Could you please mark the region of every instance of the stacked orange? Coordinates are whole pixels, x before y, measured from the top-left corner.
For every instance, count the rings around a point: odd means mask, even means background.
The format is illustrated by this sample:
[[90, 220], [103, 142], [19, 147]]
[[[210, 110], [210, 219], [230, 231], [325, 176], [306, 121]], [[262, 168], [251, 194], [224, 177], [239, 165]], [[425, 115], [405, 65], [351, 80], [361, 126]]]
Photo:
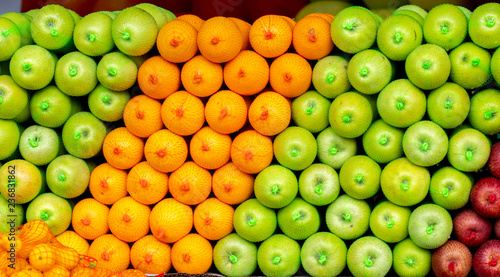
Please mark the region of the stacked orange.
[[72, 225], [76, 236], [91, 242], [86, 253], [98, 260], [98, 266], [113, 272], [123, 271], [131, 266], [143, 272], [157, 274], [169, 271], [172, 267], [179, 272], [198, 274], [206, 273], [212, 265], [212, 241], [219, 240], [232, 232], [234, 207], [252, 196], [255, 175], [271, 164], [273, 157], [272, 138], [289, 126], [291, 119], [291, 99], [305, 93], [311, 85], [312, 70], [309, 60], [317, 60], [329, 54], [333, 48], [329, 27], [332, 16], [316, 13], [297, 22], [290, 18], [277, 15], [264, 15], [251, 25], [238, 19], [219, 16], [205, 21], [194, 15], [184, 15], [165, 24], [159, 31], [157, 39], [158, 55], [150, 57], [141, 64], [138, 73], [138, 84], [143, 94], [135, 95], [126, 105], [123, 115], [124, 127], [117, 128], [108, 133], [103, 144], [103, 155], [106, 161], [92, 171], [89, 188], [93, 198], [83, 199], [74, 206]]

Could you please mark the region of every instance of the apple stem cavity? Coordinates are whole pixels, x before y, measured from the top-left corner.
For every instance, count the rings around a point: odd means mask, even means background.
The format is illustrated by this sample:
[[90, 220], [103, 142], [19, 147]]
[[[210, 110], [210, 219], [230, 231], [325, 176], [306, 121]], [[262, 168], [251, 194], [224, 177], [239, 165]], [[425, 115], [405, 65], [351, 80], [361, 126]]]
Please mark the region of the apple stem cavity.
[[88, 39], [90, 42], [94, 42], [96, 39], [96, 38], [95, 34], [90, 34], [88, 35]]
[[428, 142], [423, 142], [421, 145], [421, 150], [424, 151], [428, 151], [429, 147], [429, 146]]
[[466, 152], [466, 156], [465, 154], [467, 160], [471, 161], [473, 158], [473, 151], [471, 150], [467, 150]]
[[480, 60], [481, 59], [477, 58], [473, 60], [472, 61], [471, 65], [475, 67], [478, 66], [480, 64]]
[[32, 140], [31, 138], [28, 138], [28, 141], [31, 147], [34, 148], [38, 146], [38, 139], [36, 138]]
[[496, 257], [492, 258], [488, 263], [488, 265], [492, 266], [493, 267], [497, 266], [498, 262], [498, 258]]
[[379, 143], [382, 145], [386, 145], [388, 143], [388, 139], [387, 136], [384, 136], [380, 138]]
[[292, 218], [293, 221], [296, 221], [302, 218], [304, 216], [300, 213], [295, 213], [293, 217]]
[[291, 152], [291, 156], [293, 157], [297, 157], [298, 155], [299, 154], [297, 149], [293, 149]]
[[31, 64], [27, 63], [24, 63], [23, 66], [23, 70], [27, 72], [29, 72], [31, 69]]
[[342, 23], [342, 27], [346, 30], [350, 31], [354, 31], [355, 27], [355, 23], [353, 22], [347, 22], [343, 24]]
[[396, 103], [396, 108], [399, 110], [403, 110], [405, 106], [405, 104], [404, 100], [398, 100], [397, 105]]
[[371, 267], [373, 264], [372, 257], [370, 256], [368, 257], [364, 260], [364, 265], [367, 267]]
[[251, 227], [255, 226], [256, 222], [256, 220], [252, 218], [250, 220], [249, 218], [247, 222], [250, 227]]
[[321, 254], [318, 260], [318, 263], [322, 265], [326, 263], [327, 259], [326, 255], [322, 254]]
[[127, 32], [123, 32], [121, 36], [121, 38], [125, 40], [129, 40], [130, 38], [130, 34]]
[[367, 68], [364, 68], [359, 72], [360, 76], [364, 77], [367, 76], [369, 72]]
[[456, 263], [457, 264], [455, 261], [451, 261], [448, 265], [448, 269], [452, 272], [454, 272], [456, 267]]
[[345, 123], [349, 123], [351, 120], [351, 116], [347, 115], [345, 115], [342, 119]]
[[414, 260], [412, 258], [408, 258], [404, 261], [410, 266], [413, 266], [414, 264]]
[[488, 27], [492, 27], [496, 24], [495, 19], [494, 17], [488, 17], [486, 20], [486, 26]]
[[63, 173], [61, 173], [58, 175], [58, 179], [61, 181], [65, 181], [66, 179], [66, 175]]
[[315, 104], [312, 102], [310, 102], [307, 109], [306, 108], [306, 113], [307, 115], [311, 115], [315, 109]]
[[430, 67], [431, 63], [429, 61], [425, 61], [422, 66], [424, 69], [428, 69]]
[[355, 176], [355, 180], [356, 180], [358, 184], [363, 184], [363, 175], [361, 174], [357, 174], [356, 178]]
[[330, 84], [334, 81], [336, 76], [335, 76], [333, 72], [329, 72], [327, 75], [326, 80], [326, 82]]
[[316, 194], [321, 195], [322, 193], [322, 188], [323, 184], [322, 183], [318, 183], [315, 188], [314, 190]]
[[331, 155], [335, 155], [338, 151], [338, 148], [334, 146], [333, 145], [330, 149], [329, 147], [329, 152]]
[[449, 196], [449, 191], [451, 190], [447, 187], [443, 190], [442, 194], [444, 198], [445, 196], [445, 198]]
[[401, 42], [403, 37], [402, 36], [398, 31], [396, 34], [395, 32], [394, 38], [394, 42], [398, 43]]
[[495, 112], [490, 111], [486, 111], [484, 115], [485, 119], [491, 119], [494, 115]]
[[1, 96], [0, 98], [0, 104], [4, 103], [3, 102], [3, 98]]
[[453, 105], [452, 100], [448, 98], [449, 99], [446, 99], [444, 106], [446, 109], [449, 109], [453, 107]]
[[77, 75], [77, 67], [72, 66], [69, 71], [69, 73], [68, 71], [69, 76], [73, 77]]
[[350, 221], [352, 217], [350, 213], [348, 211], [347, 213], [343, 215], [343, 219], [348, 222]]
[[279, 264], [281, 260], [282, 259], [278, 256], [276, 256], [275, 258], [274, 256], [272, 263], [275, 265]]
[[427, 227], [426, 232], [429, 236], [433, 231], [434, 229], [434, 225], [431, 225]]
[[44, 211], [42, 211], [40, 216], [41, 220], [46, 221], [48, 220], [50, 216], [49, 213], [48, 213]]
[[404, 191], [408, 191], [409, 189], [409, 184], [408, 179], [407, 181], [406, 179], [402, 181], [400, 185], [400, 188]]
[[477, 235], [475, 231], [471, 231], [467, 237], [465, 238], [469, 241], [470, 241], [475, 239]]
[[103, 103], [108, 103], [110, 101], [110, 97], [108, 95], [104, 95], [101, 99]]
[[448, 24], [446, 23], [442, 25], [441, 28], [441, 32], [442, 34], [446, 34], [448, 33], [450, 29]]
[[496, 201], [496, 197], [497, 198], [495, 194], [490, 194], [488, 197], [488, 201], [491, 205], [492, 204]]
[[277, 194], [279, 191], [280, 190], [278, 186], [276, 185], [275, 184], [272, 188], [272, 194]]
[[49, 104], [46, 102], [42, 102], [39, 107], [40, 107], [41, 110], [47, 110], [49, 108]]
[[236, 255], [232, 254], [229, 256], [229, 260], [230, 260], [232, 264], [234, 264], [238, 262], [238, 259]]
[[118, 75], [117, 74], [117, 69], [113, 67], [110, 67], [108, 71], [109, 75], [114, 76]]

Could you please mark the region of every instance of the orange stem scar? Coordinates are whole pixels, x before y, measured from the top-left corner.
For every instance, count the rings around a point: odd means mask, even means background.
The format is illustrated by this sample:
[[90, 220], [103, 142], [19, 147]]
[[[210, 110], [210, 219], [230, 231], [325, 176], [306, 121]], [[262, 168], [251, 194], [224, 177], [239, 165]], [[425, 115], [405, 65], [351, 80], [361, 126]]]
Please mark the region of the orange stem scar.
[[180, 42], [176, 39], [175, 38], [171, 40], [170, 43], [171, 46], [175, 47], [179, 46]]
[[144, 179], [140, 179], [139, 182], [139, 184], [142, 185], [140, 186], [144, 188], [148, 187], [148, 182], [145, 180]]
[[227, 107], [223, 107], [220, 112], [219, 119], [220, 120], [222, 120], [226, 115], [227, 117]]
[[199, 84], [202, 80], [202, 76], [200, 70], [197, 70], [193, 78], [193, 84]]
[[201, 151], [209, 151], [210, 150], [210, 146], [205, 143], [202, 143], [201, 149], [203, 150]]
[[275, 34], [269, 30], [265, 30], [264, 33], [264, 38], [267, 40], [274, 38]]
[[117, 146], [113, 148], [113, 152], [115, 155], [119, 155], [122, 151], [120, 150], [119, 146]]
[[267, 119], [269, 115], [269, 111], [267, 109], [265, 110], [261, 113], [261, 114], [259, 118], [261, 120], [265, 120]]
[[136, 117], [140, 119], [144, 118], [144, 111], [141, 110], [137, 110], [136, 113]]
[[156, 75], [152, 74], [150, 76], [150, 82], [153, 84], [157, 84], [158, 82], [158, 77]]
[[123, 217], [123, 221], [126, 222], [130, 222], [131, 221], [131, 217], [127, 214], [124, 214]]
[[183, 183], [180, 188], [182, 191], [188, 191], [190, 190], [190, 186], [189, 183]]
[[213, 45], [217, 44], [220, 40], [218, 37], [215, 37], [211, 39], [211, 44]]
[[160, 149], [162, 150], [158, 150], [156, 153], [159, 157], [163, 157], [166, 156], [167, 153], [165, 149]]
[[184, 262], [189, 262], [190, 260], [190, 255], [186, 253], [187, 254], [183, 254], [183, 258]]
[[103, 252], [101, 255], [101, 258], [106, 261], [109, 261], [110, 257], [110, 256], [107, 252]]
[[184, 109], [181, 107], [180, 107], [176, 109], [176, 114], [178, 117], [182, 117], [184, 113]]
[[85, 219], [81, 219], [82, 224], [86, 225], [84, 226], [89, 226], [91, 224], [91, 220], [87, 217], [83, 218]]
[[148, 254], [146, 254], [144, 258], [144, 261], [147, 263], [151, 263], [152, 261], [152, 255]]
[[292, 80], [292, 76], [291, 73], [288, 72], [283, 75], [284, 79], [286, 82], [290, 82]]
[[316, 42], [317, 38], [314, 32], [314, 29], [310, 29], [308, 32], [309, 36], [309, 40], [312, 42]]

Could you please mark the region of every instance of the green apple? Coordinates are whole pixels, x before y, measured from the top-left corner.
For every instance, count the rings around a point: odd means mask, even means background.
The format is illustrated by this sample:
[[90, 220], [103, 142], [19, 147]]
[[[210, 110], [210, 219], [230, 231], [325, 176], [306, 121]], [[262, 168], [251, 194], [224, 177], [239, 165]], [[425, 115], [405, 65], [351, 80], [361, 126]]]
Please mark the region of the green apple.
[[410, 215], [408, 227], [410, 237], [415, 244], [420, 247], [426, 249], [436, 249], [445, 243], [449, 238], [452, 232], [453, 226], [452, 218], [448, 211], [442, 207], [436, 204], [423, 204], [414, 209]]
[[490, 64], [490, 69], [493, 79], [497, 82], [495, 83], [500, 84], [500, 49], [499, 51], [497, 47], [497, 50], [493, 53]]
[[54, 85], [50, 85], [34, 93], [30, 102], [30, 111], [32, 119], [38, 124], [44, 126], [44, 127], [55, 128], [62, 126], [70, 116], [71, 110], [71, 98]]
[[19, 142], [19, 147], [20, 153], [24, 159], [38, 166], [46, 165], [50, 163], [53, 159], [57, 157], [62, 147], [63, 147], [61, 139], [58, 133], [54, 129], [38, 125], [31, 125], [22, 132]]
[[129, 91], [114, 91], [107, 88], [100, 84], [92, 90], [88, 96], [88, 105], [90, 112], [98, 118], [103, 121], [112, 122], [117, 121], [123, 118], [123, 112], [131, 96]]
[[344, 192], [355, 199], [366, 199], [374, 196], [380, 190], [380, 179], [381, 169], [379, 164], [369, 157], [365, 155], [357, 155], [348, 159], [343, 165], [340, 170], [339, 175], [340, 184]]
[[0, 194], [6, 199], [14, 199], [13, 201], [17, 204], [24, 204], [29, 202], [35, 198], [43, 189], [45, 181], [44, 176], [44, 170], [41, 170], [30, 162], [22, 159], [13, 159], [3, 164], [0, 170]]
[[444, 48], [435, 44], [422, 44], [414, 49], [408, 56], [405, 62], [405, 70], [409, 79], [413, 84], [422, 89], [429, 90], [438, 88], [446, 82], [451, 72], [451, 62], [447, 52]]
[[394, 127], [388, 124], [382, 119], [378, 119], [372, 123], [366, 132], [362, 135], [362, 144], [366, 155], [378, 163], [384, 164], [401, 157], [403, 153], [402, 141], [404, 132], [402, 129]]
[[420, 6], [411, 4], [406, 4], [408, 5], [403, 5], [397, 8], [396, 11], [402, 11], [409, 10], [418, 13], [424, 20], [428, 14], [428, 12]]
[[500, 37], [497, 35], [500, 29], [498, 22], [500, 19], [500, 3], [486, 3], [477, 7], [472, 13], [468, 24], [469, 30], [469, 35], [472, 41], [481, 47], [487, 49], [494, 49], [500, 46]]
[[134, 6], [138, 8], [139, 8], [149, 13], [154, 19], [157, 24], [159, 31], [168, 21], [168, 19], [166, 15], [161, 9], [161, 8], [153, 4], [147, 3], [140, 3]]
[[405, 128], [419, 121], [424, 117], [426, 110], [426, 96], [424, 92], [407, 79], [398, 79], [388, 84], [379, 94], [377, 100], [377, 109], [380, 116], [386, 123], [394, 127], [401, 128]]
[[103, 55], [111, 51], [115, 46], [112, 35], [112, 29], [111, 27], [113, 20], [109, 15], [101, 12], [93, 12], [83, 17], [75, 26], [73, 35], [74, 37], [74, 43], [77, 49], [84, 54], [90, 56], [98, 56]]
[[449, 142], [449, 147], [447, 156], [448, 160], [453, 167], [464, 172], [475, 172], [485, 166], [489, 158], [491, 148], [491, 144], [488, 138], [481, 132], [473, 128], [464, 128], [451, 135]]
[[388, 200], [397, 205], [402, 206], [412, 206], [421, 202], [428, 194], [430, 183], [430, 174], [428, 169], [414, 164], [406, 157], [402, 157], [392, 161], [389, 163], [382, 169], [380, 182], [382, 191]]
[[415, 123], [406, 129], [403, 138], [403, 150], [407, 158], [413, 163], [420, 166], [429, 167], [437, 164], [443, 160], [446, 156], [448, 148], [448, 137], [445, 131], [437, 124], [428, 120], [425, 120]]
[[48, 164], [46, 171], [46, 180], [48, 186], [53, 193], [64, 198], [68, 198], [68, 199], [77, 197], [83, 194], [89, 185], [90, 175], [90, 171], [84, 160], [68, 154], [57, 157]]
[[26, 217], [27, 221], [36, 220], [42, 220], [47, 224], [54, 236], [56, 236], [67, 230], [71, 223], [72, 213], [72, 208], [67, 200], [52, 193], [43, 193], [30, 202], [26, 210]]
[[31, 119], [31, 115], [30, 108], [29, 104], [31, 100], [31, 95], [28, 95], [28, 103], [17, 116], [12, 119], [16, 122], [16, 123], [21, 124], [26, 122]]
[[353, 5], [347, 1], [323, 1], [313, 0], [301, 8], [295, 16], [295, 22], [301, 19], [307, 15], [316, 12], [320, 12], [335, 15], [342, 10]]
[[281, 165], [295, 171], [303, 170], [313, 163], [317, 155], [317, 143], [313, 134], [308, 130], [304, 128], [296, 126], [290, 126], [276, 136], [273, 143], [274, 156]]
[[[21, 113], [25, 108], [28, 104], [29, 97], [27, 91], [23, 88], [16, 84], [12, 77], [8, 75], [0, 75], [0, 119], [13, 119]], [[328, 125], [328, 112], [329, 104], [326, 113], [326, 120]]]
[[453, 82], [463, 87], [463, 88], [472, 90], [483, 86], [490, 82], [491, 78], [490, 68], [491, 54], [486, 50], [471, 42], [466, 42], [453, 49], [449, 54], [451, 65], [451, 72], [450, 77]]
[[351, 91], [342, 94], [336, 97], [332, 103], [329, 110], [329, 122], [334, 131], [339, 135], [346, 138], [355, 138], [361, 136], [369, 127], [373, 119], [373, 113], [372, 106], [367, 98], [360, 93]]
[[22, 42], [21, 31], [15, 23], [9, 19], [4, 17], [0, 17], [0, 45], [2, 45], [2, 51], [0, 55], [0, 61], [8, 61], [21, 46], [22, 48]]
[[352, 275], [356, 277], [365, 276], [386, 276], [390, 271], [392, 264], [392, 252], [390, 247], [383, 241], [373, 236], [365, 236], [354, 241], [349, 247], [347, 253], [347, 265]]
[[393, 14], [383, 21], [378, 30], [377, 35], [377, 45], [382, 53], [386, 55], [390, 59], [396, 61], [404, 61], [411, 51], [422, 44], [423, 38], [423, 32], [421, 24], [409, 15], [401, 14]]
[[333, 99], [339, 95], [350, 90], [351, 89], [351, 85], [348, 79], [347, 73], [348, 61], [345, 57], [337, 55], [329, 55], [317, 61], [313, 68], [312, 77], [312, 83], [317, 92], [329, 99]]
[[0, 148], [0, 160], [4, 160], [8, 158], [18, 149], [19, 141], [21, 133], [17, 123], [13, 120], [0, 119], [0, 145], [3, 145]]
[[369, 227], [373, 234], [378, 238], [388, 243], [396, 243], [401, 241], [408, 236], [408, 223], [411, 212], [410, 208], [397, 205], [387, 200], [384, 200], [376, 205], [372, 211], [370, 216]]
[[328, 165], [337, 170], [340, 169], [344, 162], [349, 158], [355, 155], [357, 151], [357, 141], [353, 138], [346, 138], [341, 136], [334, 131], [332, 127], [328, 127], [322, 131], [318, 134], [316, 139], [317, 143], [318, 154], [317, 155], [320, 162], [324, 164]]
[[58, 50], [73, 42], [72, 41], [75, 24], [75, 20], [69, 11], [61, 5], [50, 4], [42, 7], [33, 17], [31, 24], [31, 34], [35, 43], [49, 50]]
[[283, 234], [274, 234], [260, 244], [257, 254], [258, 264], [259, 268], [265, 276], [293, 276], [299, 269], [301, 264], [300, 259], [300, 251], [301, 251], [299, 243]]
[[33, 44], [33, 40], [31, 34], [31, 18], [25, 14], [17, 12], [8, 12], [1, 15], [0, 16], [1, 17], [6, 18], [12, 21], [19, 29], [21, 37], [21, 46], [32, 44]]
[[274, 210], [263, 205], [255, 198], [251, 198], [238, 205], [235, 210], [233, 217], [233, 223], [236, 233], [243, 238], [251, 242], [258, 242], [263, 241], [270, 237], [275, 232], [277, 225], [277, 216]]
[[38, 90], [47, 86], [52, 80], [54, 76], [57, 59], [53, 54], [41, 46], [35, 45], [27, 45], [18, 49], [14, 54], [9, 64], [9, 69], [12, 77], [17, 84], [22, 87], [29, 90]]
[[70, 117], [63, 126], [62, 131], [62, 137], [63, 143], [68, 153], [75, 156], [83, 159], [87, 159], [95, 156], [100, 152], [106, 135], [106, 127], [102, 121], [101, 121], [89, 112], [83, 111], [75, 114]]
[[346, 265], [347, 248], [345, 242], [335, 235], [329, 232], [318, 232], [307, 238], [304, 242], [301, 249], [301, 262], [305, 271], [312, 276], [316, 276], [320, 277], [325, 276], [337, 276], [342, 273]]
[[353, 198], [346, 194], [343, 194], [328, 206], [325, 215], [327, 227], [332, 233], [344, 240], [352, 240], [361, 237], [369, 229], [370, 208], [368, 204], [365, 200], [360, 200]]
[[414, 243], [411, 238], [408, 238], [396, 244], [393, 249], [393, 268], [396, 273], [400, 276], [417, 277], [423, 277], [428, 276], [431, 270], [431, 259], [432, 253], [430, 250], [421, 248]]
[[330, 33], [334, 43], [341, 51], [353, 54], [369, 48], [375, 43], [376, 36], [378, 25], [378, 21], [369, 10], [358, 6], [349, 7], [342, 10], [335, 16], [331, 24]]
[[299, 197], [296, 197], [290, 204], [280, 209], [279, 210], [277, 215], [278, 225], [283, 233], [294, 240], [304, 240], [319, 230], [320, 224], [320, 216], [316, 207]]
[[500, 90], [492, 88], [488, 88], [475, 93], [473, 95], [470, 100], [470, 111], [468, 117], [470, 123], [472, 127], [478, 130], [487, 135], [492, 135], [496, 134], [500, 132]]
[[87, 56], [78, 51], [74, 51], [66, 54], [59, 59], [56, 65], [55, 74], [55, 82], [58, 88], [63, 92], [71, 96], [84, 96], [91, 92], [97, 84], [97, 74], [96, 76], [97, 65], [93, 58]]
[[150, 51], [155, 44], [158, 31], [159, 31], [158, 26], [154, 18], [147, 12], [137, 7], [128, 7], [120, 12], [112, 22], [112, 36], [115, 44], [120, 51], [127, 55], [136, 56], [140, 56], [145, 54]]
[[393, 70], [391, 63], [387, 57], [379, 51], [372, 49], [368, 49], [357, 53], [350, 59], [348, 66], [348, 79], [352, 86], [358, 91], [365, 94], [375, 94], [381, 91], [391, 80]]
[[409, 2], [408, 0], [404, 0], [395, 2], [389, 2], [382, 0], [363, 0], [363, 2], [370, 10], [379, 9], [395, 9], [399, 6], [408, 4]]
[[[404, 10], [406, 9], [400, 10], [396, 9], [393, 13], [392, 15], [405, 15], [409, 16], [418, 22], [420, 26], [423, 26], [424, 20], [424, 18], [418, 12], [411, 10]], [[423, 31], [421, 28], [422, 34], [423, 37]]]
[[137, 66], [134, 61], [124, 54], [120, 52], [116, 51], [107, 54], [100, 60], [97, 66], [97, 78], [100, 83], [107, 88], [117, 91], [121, 91], [129, 89], [135, 84], [137, 78], [138, 70]]
[[246, 240], [237, 234], [236, 233], [232, 233], [217, 241], [213, 250], [213, 258], [214, 264], [218, 271], [222, 274], [229, 277], [236, 276], [251, 276], [257, 268], [257, 246], [253, 243]]
[[431, 9], [424, 21], [423, 29], [424, 37], [427, 43], [437, 45], [442, 47], [447, 51], [448, 51], [456, 47], [462, 43], [466, 37], [468, 28], [467, 29], [468, 22], [467, 18], [463, 12], [456, 6], [452, 4], [441, 4]]
[[284, 207], [291, 203], [296, 196], [298, 191], [298, 183], [297, 178], [291, 170], [281, 165], [274, 164], [267, 167], [257, 174], [254, 183], [254, 190], [255, 196], [261, 203], [267, 207], [277, 209]]
[[301, 172], [298, 180], [299, 192], [302, 198], [311, 204], [317, 206], [322, 206], [327, 205], [334, 201], [338, 197], [340, 190], [339, 178], [337, 172], [331, 166], [321, 163], [314, 163]]
[[[22, 205], [16, 205], [13, 201], [9, 201], [3, 197], [0, 197], [0, 234], [7, 234], [19, 226], [24, 222], [25, 212], [24, 214], [24, 209]], [[15, 234], [15, 231], [11, 232]]]
[[440, 168], [432, 174], [430, 184], [430, 195], [434, 203], [439, 205], [448, 210], [456, 210], [465, 206], [468, 202], [473, 183], [469, 177], [464, 173], [450, 166], [446, 166], [441, 168]]
[[457, 127], [463, 123], [467, 117], [470, 109], [470, 99], [466, 90], [462, 87], [452, 82], [447, 82], [439, 88], [433, 90], [428, 94], [427, 101], [427, 112], [431, 120], [443, 128], [448, 129], [452, 129]]
[[294, 123], [298, 126], [306, 129], [312, 133], [317, 133], [329, 126], [328, 114], [331, 103], [331, 101], [316, 91], [310, 90], [292, 100], [291, 111], [291, 116]]

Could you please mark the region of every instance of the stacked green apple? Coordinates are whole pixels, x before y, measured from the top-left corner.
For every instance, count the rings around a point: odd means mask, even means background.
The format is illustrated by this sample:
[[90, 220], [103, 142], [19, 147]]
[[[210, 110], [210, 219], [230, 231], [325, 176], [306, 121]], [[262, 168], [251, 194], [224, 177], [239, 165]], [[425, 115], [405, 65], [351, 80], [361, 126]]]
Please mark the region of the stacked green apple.
[[[348, 7], [338, 13], [331, 23], [331, 37], [337, 48], [328, 56], [314, 62], [311, 90], [292, 100], [292, 124], [274, 138], [274, 163], [257, 174], [254, 187], [255, 197], [237, 206], [234, 216], [234, 230], [240, 237], [220, 241], [219, 253], [231, 253], [228, 241], [239, 245], [238, 253], [246, 257], [255, 254], [248, 242], [257, 244], [257, 267], [266, 276], [287, 276], [299, 273], [317, 276], [353, 275], [358, 276], [426, 276], [431, 274], [431, 254], [453, 237], [453, 216], [470, 205], [469, 199], [474, 182], [485, 174], [492, 144], [500, 130], [500, 49], [500, 3], [489, 3], [478, 7], [472, 12], [462, 7], [449, 4], [438, 5], [428, 12], [414, 5], [401, 6], [385, 19], [363, 7]], [[252, 262], [229, 262], [214, 262], [224, 274], [235, 276], [253, 274]]]
[[[156, 33], [149, 32], [145, 39], [140, 32], [130, 26], [145, 26], [151, 30], [156, 30], [175, 17], [171, 12], [150, 4], [140, 4], [120, 12], [94, 12], [82, 18], [73, 11], [58, 5], [50, 5], [25, 13], [7, 13], [0, 16], [0, 69], [0, 161], [4, 162], [0, 170], [0, 192], [3, 198], [0, 217], [4, 223], [15, 214], [17, 226], [25, 220], [42, 219], [47, 223], [56, 236], [70, 227], [72, 206], [77, 198], [87, 191], [91, 170], [102, 161], [101, 149], [105, 136], [122, 117], [124, 108], [131, 96], [131, 88], [136, 83], [138, 67], [146, 59], [156, 40]], [[144, 46], [140, 53], [133, 50], [134, 46], [117, 34], [123, 34], [125, 29], [130, 31], [129, 37], [140, 40]], [[0, 232], [8, 233], [10, 225], [1, 223]]]

